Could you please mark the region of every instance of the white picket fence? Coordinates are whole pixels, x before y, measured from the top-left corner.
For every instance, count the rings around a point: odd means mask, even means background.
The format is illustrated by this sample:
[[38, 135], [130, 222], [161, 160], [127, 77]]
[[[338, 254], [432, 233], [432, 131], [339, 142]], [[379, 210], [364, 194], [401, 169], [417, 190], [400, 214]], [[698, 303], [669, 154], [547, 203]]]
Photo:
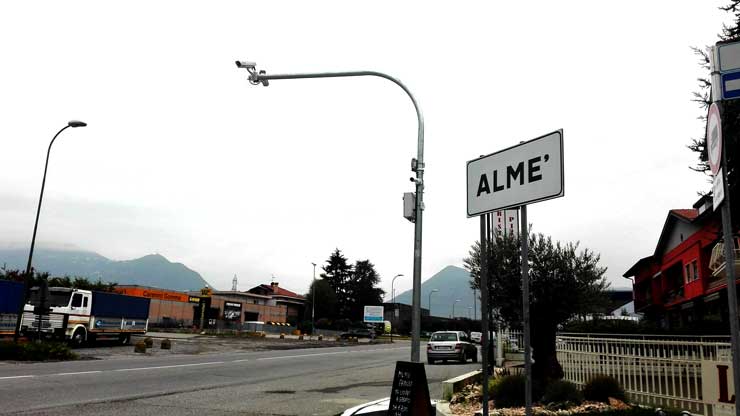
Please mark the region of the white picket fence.
[[729, 360], [731, 348], [729, 342], [720, 342], [716, 339], [695, 337], [691, 340], [674, 337], [667, 339], [643, 336], [633, 338], [587, 335], [559, 335], [557, 339], [557, 355], [564, 372], [564, 378], [582, 387], [594, 375], [607, 375], [616, 378], [621, 384], [631, 400], [642, 404], [660, 407], [670, 407], [708, 416], [712, 416], [711, 406], [702, 402], [701, 360]]
[[504, 353], [523, 353], [524, 349], [524, 345], [523, 332], [520, 330], [502, 329], [498, 335], [502, 337], [503, 343]]

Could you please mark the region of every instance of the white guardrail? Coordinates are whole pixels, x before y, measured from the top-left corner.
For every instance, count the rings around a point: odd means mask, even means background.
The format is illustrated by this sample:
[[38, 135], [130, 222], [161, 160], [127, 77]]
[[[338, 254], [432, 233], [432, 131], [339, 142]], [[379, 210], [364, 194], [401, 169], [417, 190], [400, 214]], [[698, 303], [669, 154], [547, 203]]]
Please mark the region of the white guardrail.
[[704, 401], [702, 395], [702, 361], [730, 361], [731, 348], [729, 343], [695, 337], [691, 340], [673, 336], [666, 340], [659, 337], [641, 336], [632, 338], [622, 335], [620, 339], [609, 335], [558, 335], [557, 340], [557, 356], [564, 372], [564, 379], [582, 387], [591, 377], [598, 375], [609, 375], [618, 380], [632, 401], [658, 407], [670, 407], [688, 411], [692, 413], [713, 416], [714, 408], [711, 404]]

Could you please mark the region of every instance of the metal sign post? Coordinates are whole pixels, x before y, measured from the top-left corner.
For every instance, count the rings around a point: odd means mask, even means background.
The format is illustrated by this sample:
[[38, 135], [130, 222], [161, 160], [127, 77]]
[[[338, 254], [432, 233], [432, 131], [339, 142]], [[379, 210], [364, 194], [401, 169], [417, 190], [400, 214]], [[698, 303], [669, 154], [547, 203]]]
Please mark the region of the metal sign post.
[[524, 351], [525, 367], [525, 412], [526, 416], [532, 416], [532, 382], [530, 336], [530, 305], [529, 289], [528, 240], [527, 205], [522, 205], [520, 209], [521, 213], [521, 263], [522, 285], [523, 323]]
[[559, 130], [489, 155], [467, 162], [467, 213], [469, 217], [480, 216], [481, 225], [480, 260], [481, 275], [482, 341], [484, 345], [483, 364], [483, 415], [488, 416], [488, 393], [487, 389], [488, 369], [488, 319], [489, 315], [488, 294], [488, 259], [492, 219], [489, 212], [519, 207], [521, 223], [521, 262], [525, 365], [526, 383], [525, 382], [526, 416], [532, 416], [532, 373], [530, 339], [528, 243], [527, 205], [533, 203], [564, 196], [563, 130]]
[[[719, 103], [715, 102], [710, 107], [707, 122], [708, 157], [712, 171], [716, 176], [714, 181], [720, 185], [714, 191], [714, 209], [719, 205], [721, 211], [725, 260], [725, 268], [727, 275], [727, 289], [732, 348], [733, 380], [736, 392], [740, 383], [740, 344], [735, 270], [734, 235], [732, 228], [729, 188], [726, 174], [727, 168], [726, 153], [724, 147], [725, 142], [722, 138], [721, 107]], [[740, 395], [734, 393], [735, 401], [735, 416], [740, 416]]]
[[489, 332], [488, 311], [489, 309], [488, 300], [488, 241], [487, 224], [488, 214], [480, 216], [480, 278], [482, 330], [481, 342], [482, 346], [482, 392], [483, 416], [488, 416], [488, 358]]

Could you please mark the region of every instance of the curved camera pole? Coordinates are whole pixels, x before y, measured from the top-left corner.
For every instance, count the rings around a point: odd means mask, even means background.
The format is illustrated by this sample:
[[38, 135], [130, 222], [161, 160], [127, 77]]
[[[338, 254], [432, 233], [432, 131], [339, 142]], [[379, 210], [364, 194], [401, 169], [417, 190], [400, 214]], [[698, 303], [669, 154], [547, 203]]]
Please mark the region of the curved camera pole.
[[314, 73], [276, 74], [267, 74], [263, 71], [256, 71], [256, 63], [250, 62], [236, 61], [237, 67], [246, 69], [249, 73], [249, 80], [251, 84], [268, 86], [270, 80], [350, 77], [374, 76], [386, 79], [401, 87], [411, 100], [417, 113], [418, 128], [417, 157], [412, 164], [412, 169], [416, 174], [416, 178], [411, 178], [416, 186], [415, 217], [413, 282], [412, 309], [412, 331], [411, 362], [420, 362], [420, 333], [421, 311], [420, 305], [421, 279], [422, 229], [422, 219], [424, 207], [423, 202], [423, 193], [424, 185], [423, 181], [424, 165], [423, 159], [424, 141], [424, 124], [422, 112], [415, 98], [409, 89], [398, 79], [381, 72], [373, 71], [322, 72]]

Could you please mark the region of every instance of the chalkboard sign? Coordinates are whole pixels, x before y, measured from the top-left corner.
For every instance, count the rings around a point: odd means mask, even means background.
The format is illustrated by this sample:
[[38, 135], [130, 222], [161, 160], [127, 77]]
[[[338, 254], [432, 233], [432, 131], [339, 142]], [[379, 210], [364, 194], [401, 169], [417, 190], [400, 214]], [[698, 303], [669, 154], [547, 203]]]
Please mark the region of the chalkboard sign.
[[397, 361], [394, 376], [393, 384], [388, 412], [388, 416], [405, 416], [409, 415], [418, 416], [433, 416], [435, 412], [430, 403], [430, 398], [424, 364], [411, 362]]

